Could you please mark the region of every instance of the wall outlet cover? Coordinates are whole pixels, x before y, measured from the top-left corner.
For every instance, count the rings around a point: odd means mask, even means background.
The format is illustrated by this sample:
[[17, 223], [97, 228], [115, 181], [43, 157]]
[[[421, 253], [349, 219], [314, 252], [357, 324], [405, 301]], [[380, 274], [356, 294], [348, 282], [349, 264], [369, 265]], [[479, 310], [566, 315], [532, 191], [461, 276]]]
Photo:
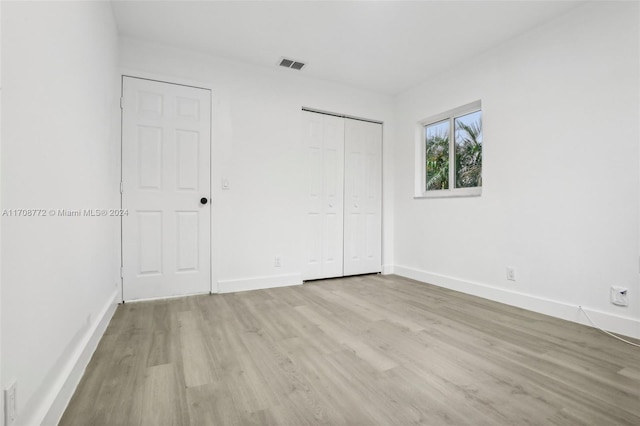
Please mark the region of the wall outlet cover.
[[628, 289], [623, 287], [617, 286], [611, 286], [611, 303], [618, 306], [628, 306]]

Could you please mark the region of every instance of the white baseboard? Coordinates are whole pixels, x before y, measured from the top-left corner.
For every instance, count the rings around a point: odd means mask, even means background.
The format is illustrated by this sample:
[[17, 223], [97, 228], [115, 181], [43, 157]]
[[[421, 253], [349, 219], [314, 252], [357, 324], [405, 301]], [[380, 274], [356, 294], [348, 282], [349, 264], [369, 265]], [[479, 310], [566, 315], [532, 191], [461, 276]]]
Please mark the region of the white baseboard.
[[72, 350], [71, 355], [65, 364], [40, 404], [40, 409], [34, 411], [29, 419], [18, 419], [20, 424], [57, 425], [61, 418], [83, 375], [85, 370], [117, 307], [119, 295], [119, 291], [114, 291], [108, 302], [97, 316], [97, 320], [88, 328], [76, 346]]
[[[481, 283], [469, 281], [404, 266], [396, 265], [393, 268], [395, 274], [408, 278], [491, 300], [585, 325], [592, 326], [584, 314], [579, 311], [577, 304], [570, 304], [488, 285]], [[640, 320], [635, 318], [613, 314], [595, 310], [583, 305], [582, 309], [586, 311], [594, 322], [600, 327], [609, 331], [640, 339]]]
[[260, 277], [239, 279], [227, 280], [218, 280], [218, 293], [227, 293], [254, 290], [290, 286], [302, 284], [302, 278], [300, 274], [292, 274], [288, 274]]

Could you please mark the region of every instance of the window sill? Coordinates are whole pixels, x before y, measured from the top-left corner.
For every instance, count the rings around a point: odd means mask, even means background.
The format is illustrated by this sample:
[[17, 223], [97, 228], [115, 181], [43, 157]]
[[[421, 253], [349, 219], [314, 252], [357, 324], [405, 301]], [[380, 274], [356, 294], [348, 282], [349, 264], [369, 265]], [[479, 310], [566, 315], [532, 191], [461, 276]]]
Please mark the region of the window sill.
[[475, 187], [473, 188], [463, 188], [444, 190], [435, 190], [426, 192], [419, 194], [414, 195], [414, 199], [444, 198], [478, 197], [482, 195], [482, 187]]

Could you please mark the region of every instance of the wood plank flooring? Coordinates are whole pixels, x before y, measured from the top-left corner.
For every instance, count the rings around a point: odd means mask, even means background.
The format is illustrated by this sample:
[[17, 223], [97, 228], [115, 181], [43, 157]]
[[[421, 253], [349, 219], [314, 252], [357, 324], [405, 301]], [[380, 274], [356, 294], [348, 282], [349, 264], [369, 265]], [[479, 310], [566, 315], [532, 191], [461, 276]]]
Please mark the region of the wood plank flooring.
[[395, 276], [373, 275], [312, 282], [300, 286], [221, 295], [198, 296], [152, 302], [130, 303], [119, 306], [84, 375], [62, 419], [60, 425], [413, 425], [640, 425], [640, 350], [591, 328]]

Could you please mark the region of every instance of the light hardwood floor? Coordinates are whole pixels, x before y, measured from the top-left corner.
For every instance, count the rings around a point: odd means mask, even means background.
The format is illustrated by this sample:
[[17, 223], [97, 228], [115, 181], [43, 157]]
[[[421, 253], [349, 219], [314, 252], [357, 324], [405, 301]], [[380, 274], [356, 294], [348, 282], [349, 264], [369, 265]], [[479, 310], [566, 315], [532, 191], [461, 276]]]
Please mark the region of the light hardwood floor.
[[640, 350], [587, 327], [399, 277], [374, 275], [307, 283], [302, 286], [120, 305], [63, 417], [61, 425], [311, 425], [319, 424], [384, 425], [424, 424], [485, 425], [640, 425]]

